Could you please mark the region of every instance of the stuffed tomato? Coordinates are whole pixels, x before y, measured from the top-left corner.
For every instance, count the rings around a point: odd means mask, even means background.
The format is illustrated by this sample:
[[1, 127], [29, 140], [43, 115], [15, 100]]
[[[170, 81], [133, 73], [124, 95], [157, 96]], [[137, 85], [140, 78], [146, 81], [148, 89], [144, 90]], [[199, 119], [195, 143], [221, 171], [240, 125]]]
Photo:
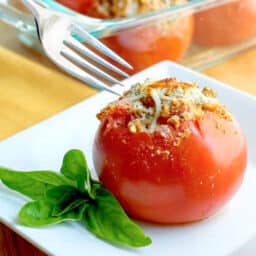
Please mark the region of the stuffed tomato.
[[101, 181], [118, 199], [129, 215], [142, 220], [161, 223], [182, 223], [200, 220], [208, 217], [215, 213], [228, 202], [241, 185], [246, 167], [247, 155], [246, 142], [238, 123], [228, 110], [218, 101], [213, 90], [206, 88], [201, 89], [194, 84], [183, 83], [171, 78], [159, 81], [135, 85], [116, 101], [108, 105], [97, 116], [100, 121], [100, 125], [95, 138], [93, 160]]
[[196, 14], [195, 15], [195, 30], [194, 39], [197, 44], [203, 46], [226, 46], [240, 43], [253, 37], [256, 36], [256, 0], [237, 0], [235, 1], [231, 1], [217, 7], [212, 8], [208, 10], [204, 10]]
[[[190, 13], [185, 15], [181, 15], [155, 19], [150, 22], [145, 22], [142, 24], [122, 29], [100, 39], [103, 43], [113, 50], [133, 66], [133, 72], [135, 73], [163, 60], [169, 60], [178, 61], [184, 56], [188, 49], [193, 38], [194, 26], [193, 16]], [[64, 5], [88, 16], [104, 19], [109, 19], [133, 17], [143, 14], [160, 10], [186, 2], [188, 0], [142, 0], [91, 0], [56, 0]]]

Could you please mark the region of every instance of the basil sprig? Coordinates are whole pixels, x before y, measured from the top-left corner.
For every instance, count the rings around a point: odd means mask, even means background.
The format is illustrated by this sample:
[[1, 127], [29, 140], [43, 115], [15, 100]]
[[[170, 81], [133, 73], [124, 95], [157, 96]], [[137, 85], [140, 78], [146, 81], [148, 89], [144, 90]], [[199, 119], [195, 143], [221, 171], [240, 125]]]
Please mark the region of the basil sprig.
[[141, 247], [151, 244], [151, 239], [145, 235], [142, 229], [128, 217], [113, 194], [102, 186], [99, 182], [92, 180], [86, 160], [83, 154], [80, 150], [75, 149], [69, 151], [65, 154], [60, 172], [60, 174], [52, 171], [17, 171], [2, 167], [0, 167], [0, 178], [3, 184], [12, 189], [32, 199], [22, 207], [18, 215], [19, 221], [24, 225], [32, 227], [38, 227], [68, 221], [80, 221], [84, 224], [86, 228], [100, 238], [115, 244], [136, 247]]

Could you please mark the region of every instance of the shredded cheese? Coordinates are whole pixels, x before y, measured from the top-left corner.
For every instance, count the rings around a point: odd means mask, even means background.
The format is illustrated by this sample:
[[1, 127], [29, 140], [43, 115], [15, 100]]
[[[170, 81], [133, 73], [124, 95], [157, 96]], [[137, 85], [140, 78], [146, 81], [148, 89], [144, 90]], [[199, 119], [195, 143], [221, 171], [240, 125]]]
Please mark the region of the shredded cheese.
[[163, 126], [170, 125], [176, 129], [179, 129], [181, 123], [187, 121], [199, 119], [207, 112], [214, 112], [222, 118], [230, 119], [231, 116], [224, 106], [220, 104], [216, 97], [215, 92], [208, 88], [200, 88], [194, 84], [190, 84], [177, 81], [175, 78], [171, 78], [158, 81], [147, 81], [144, 83], [134, 85], [118, 100], [110, 104], [98, 116], [101, 120], [114, 110], [116, 106], [126, 106], [131, 113], [132, 118], [129, 122], [128, 127], [132, 133], [144, 131], [150, 133], [152, 133]]
[[155, 131], [156, 127], [157, 121], [160, 115], [162, 107], [162, 103], [160, 97], [160, 96], [157, 90], [152, 90], [151, 96], [154, 101], [155, 108], [155, 112], [152, 119], [150, 127], [148, 129], [149, 132], [151, 133]]

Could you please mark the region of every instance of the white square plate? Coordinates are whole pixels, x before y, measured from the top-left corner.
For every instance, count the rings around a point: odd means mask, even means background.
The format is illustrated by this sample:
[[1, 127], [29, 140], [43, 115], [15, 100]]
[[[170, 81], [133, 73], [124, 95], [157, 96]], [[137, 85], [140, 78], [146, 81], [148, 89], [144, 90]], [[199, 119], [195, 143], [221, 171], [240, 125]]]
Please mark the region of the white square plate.
[[[249, 149], [249, 156], [247, 172], [243, 185], [232, 201], [219, 213], [215, 216], [203, 221], [189, 225], [159, 226], [148, 224], [140, 224], [147, 234], [152, 237], [153, 241], [152, 245], [139, 249], [125, 249], [111, 245], [93, 236], [80, 223], [64, 223], [45, 228], [35, 229], [22, 226], [17, 222], [16, 217], [19, 209], [27, 200], [10, 191], [0, 184], [0, 215], [1, 221], [47, 253], [54, 255], [68, 256], [73, 255], [132, 256], [136, 255], [157, 256], [185, 256], [189, 255], [199, 256], [256, 255], [256, 204], [255, 198], [256, 192], [256, 179], [255, 175], [256, 159], [256, 123], [254, 119], [256, 111], [256, 102], [255, 98], [207, 77], [171, 62], [162, 62], [134, 76], [126, 81], [127, 86], [150, 77], [156, 78], [175, 77], [184, 81], [196, 82], [201, 86], [208, 86], [216, 90], [221, 101], [226, 104], [239, 121], [247, 137]], [[98, 124], [95, 115], [103, 106], [116, 97], [105, 92], [103, 92], [86, 100], [53, 117], [15, 135], [0, 143], [0, 164], [11, 168], [28, 170], [45, 169], [59, 170], [64, 153], [71, 148], [79, 148], [85, 152], [90, 166], [92, 167], [91, 145]]]

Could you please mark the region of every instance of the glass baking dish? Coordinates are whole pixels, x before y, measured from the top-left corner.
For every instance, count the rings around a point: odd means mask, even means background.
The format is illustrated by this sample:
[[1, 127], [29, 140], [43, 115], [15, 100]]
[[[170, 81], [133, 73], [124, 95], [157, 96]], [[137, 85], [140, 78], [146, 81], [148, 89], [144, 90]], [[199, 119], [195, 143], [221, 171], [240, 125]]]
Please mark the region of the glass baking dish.
[[[188, 2], [181, 1], [180, 4], [160, 10], [130, 17], [115, 19], [99, 19], [80, 14], [65, 7], [52, 0], [38, 0], [43, 4], [48, 7], [71, 15], [92, 34], [100, 39], [134, 66], [136, 72], [162, 60], [172, 60], [198, 70], [202, 70], [210, 66], [244, 50], [256, 45], [256, 0], [192, 0]], [[0, 0], [0, 19], [16, 28], [19, 40], [28, 46], [40, 50], [40, 45], [38, 41], [34, 21], [31, 15], [29, 14], [18, 0]]]

